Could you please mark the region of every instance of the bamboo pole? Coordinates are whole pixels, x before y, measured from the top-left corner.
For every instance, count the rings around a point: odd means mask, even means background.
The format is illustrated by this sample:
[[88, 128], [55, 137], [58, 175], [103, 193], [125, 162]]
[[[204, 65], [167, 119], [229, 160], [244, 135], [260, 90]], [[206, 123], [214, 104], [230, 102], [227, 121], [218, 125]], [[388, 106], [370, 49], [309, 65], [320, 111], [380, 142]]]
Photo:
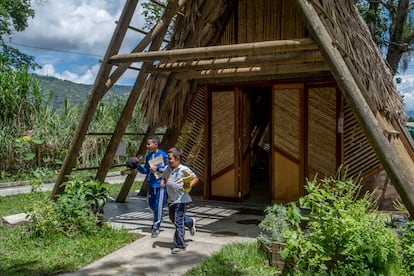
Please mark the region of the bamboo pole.
[[329, 71], [329, 67], [325, 63], [319, 62], [317, 63], [313, 63], [305, 64], [307, 63], [282, 65], [266, 66], [243, 67], [235, 68], [231, 68], [212, 70], [193, 71], [187, 72], [177, 73], [175, 76], [176, 79], [196, 79], [217, 78], [240, 77], [244, 77], [261, 75], [292, 74], [297, 74], [301, 73], [312, 72]]
[[317, 50], [318, 48], [312, 39], [306, 38], [300, 39], [282, 40], [259, 42], [238, 44], [215, 46], [191, 48], [147, 52], [123, 54], [114, 55], [110, 59], [110, 63], [138, 62], [143, 61], [152, 62], [156, 60], [173, 60], [182, 59], [205, 58], [224, 56], [251, 55], [257, 55], [276, 52], [280, 53], [287, 52], [307, 50]]
[[[148, 76], [146, 69], [150, 64], [145, 62], [142, 66], [142, 70], [139, 74], [122, 112], [119, 120], [110, 141], [96, 176], [99, 179], [104, 179], [108, 171], [119, 144], [125, 131], [128, 122], [132, 114], [138, 100], [140, 94], [144, 86]], [[157, 37], [155, 37], [150, 47], [149, 51], [155, 51], [159, 49], [162, 43], [165, 34], [168, 28], [169, 23], [177, 12], [180, 7], [177, 3], [177, 1], [169, 1], [166, 11], [160, 21], [165, 22], [162, 26], [162, 28]]]
[[253, 65], [260, 65], [260, 66], [272, 64], [289, 64], [301, 62], [313, 62], [324, 61], [319, 51], [308, 51], [306, 52], [289, 53], [277, 55], [255, 56], [233, 57], [205, 60], [198, 60], [183, 62], [163, 63], [150, 69], [150, 72], [156, 74], [162, 72], [209, 69], [220, 69], [240, 66], [245, 67]]
[[73, 137], [58, 176], [51, 193], [51, 198], [55, 199], [56, 195], [60, 194], [64, 191], [64, 187], [60, 185], [67, 180], [67, 176], [71, 174], [72, 169], [75, 165], [78, 155], [89, 126], [93, 118], [98, 103], [105, 90], [105, 82], [112, 68], [112, 66], [108, 64], [109, 57], [118, 52], [127, 30], [128, 25], [134, 13], [138, 0], [128, 0], [125, 5], [121, 15], [121, 19], [120, 24], [117, 25], [105, 55], [91, 91], [90, 97], [88, 99]]
[[321, 48], [321, 51], [330, 65], [332, 73], [354, 113], [370, 143], [387, 172], [388, 175], [395, 186], [405, 205], [411, 216], [414, 216], [414, 184], [412, 179], [403, 168], [401, 161], [384, 135], [384, 130], [380, 127], [376, 118], [366, 101], [361, 92], [338, 49], [333, 47], [333, 41], [326, 30], [317, 13], [311, 4], [305, 0], [296, 0], [297, 5], [304, 15], [304, 18], [315, 39]]

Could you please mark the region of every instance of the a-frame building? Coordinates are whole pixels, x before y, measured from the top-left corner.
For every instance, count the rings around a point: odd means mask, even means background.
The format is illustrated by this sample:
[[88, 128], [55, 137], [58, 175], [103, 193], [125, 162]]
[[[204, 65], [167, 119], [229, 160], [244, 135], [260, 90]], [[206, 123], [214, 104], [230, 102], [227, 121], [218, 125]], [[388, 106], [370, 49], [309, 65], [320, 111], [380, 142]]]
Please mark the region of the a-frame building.
[[[134, 108], [140, 98], [150, 134], [158, 127], [168, 127], [168, 134], [163, 139], [163, 147], [178, 146], [183, 150], [187, 163], [196, 171], [201, 180], [198, 191], [205, 199], [241, 200], [250, 196], [255, 188], [252, 184], [259, 175], [265, 175], [266, 185], [262, 191], [268, 203], [293, 201], [303, 195], [305, 179], [316, 176], [335, 175], [341, 164], [350, 176], [367, 176], [384, 168], [410, 213], [414, 215], [414, 159], [412, 142], [403, 125], [405, 118], [403, 101], [395, 88], [390, 72], [352, 0], [169, 0], [163, 16], [154, 28], [128, 53], [120, 53], [119, 49], [135, 13], [138, 0], [127, 0], [81, 118], [51, 196], [62, 193], [60, 185], [71, 173], [98, 103], [109, 89], [126, 71], [133, 62], [143, 62], [139, 73], [96, 175], [100, 180], [105, 178]], [[127, 178], [118, 198], [119, 203], [124, 200], [135, 176], [133, 172]], [[173, 33], [167, 46], [161, 49], [169, 24], [173, 24]]]

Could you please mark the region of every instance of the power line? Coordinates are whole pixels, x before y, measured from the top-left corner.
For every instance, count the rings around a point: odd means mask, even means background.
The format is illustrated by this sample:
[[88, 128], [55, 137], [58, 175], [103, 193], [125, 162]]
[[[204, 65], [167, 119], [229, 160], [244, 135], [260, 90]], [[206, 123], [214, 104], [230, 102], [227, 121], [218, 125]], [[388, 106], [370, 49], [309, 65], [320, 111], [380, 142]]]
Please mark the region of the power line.
[[39, 49], [49, 51], [61, 52], [75, 54], [79, 55], [97, 57], [101, 58], [104, 56], [102, 55], [98, 55], [85, 53], [72, 51], [65, 50], [59, 49], [46, 48], [46, 47], [31, 46], [23, 44], [13, 42], [9, 42], [9, 44], [10, 44], [27, 48]]

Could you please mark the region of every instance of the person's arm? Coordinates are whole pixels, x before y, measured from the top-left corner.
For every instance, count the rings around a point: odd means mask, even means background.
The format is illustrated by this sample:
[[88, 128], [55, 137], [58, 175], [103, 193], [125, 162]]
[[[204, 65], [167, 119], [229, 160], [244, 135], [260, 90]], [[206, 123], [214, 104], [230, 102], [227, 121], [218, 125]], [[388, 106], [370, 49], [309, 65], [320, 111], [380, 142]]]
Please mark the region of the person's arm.
[[148, 157], [147, 155], [146, 160], [144, 166], [138, 166], [137, 168], [138, 172], [140, 172], [142, 174], [149, 174], [150, 172], [150, 170], [148, 161]]
[[163, 178], [160, 183], [160, 187], [163, 188], [164, 188], [166, 184], [166, 180], [167, 179]]
[[162, 150], [161, 154], [163, 158], [163, 164], [158, 165], [157, 167], [157, 171], [160, 172], [164, 172], [165, 169], [168, 165], [168, 155], [163, 151]]
[[199, 181], [199, 179], [196, 175], [192, 180], [189, 185], [189, 188], [193, 188]]

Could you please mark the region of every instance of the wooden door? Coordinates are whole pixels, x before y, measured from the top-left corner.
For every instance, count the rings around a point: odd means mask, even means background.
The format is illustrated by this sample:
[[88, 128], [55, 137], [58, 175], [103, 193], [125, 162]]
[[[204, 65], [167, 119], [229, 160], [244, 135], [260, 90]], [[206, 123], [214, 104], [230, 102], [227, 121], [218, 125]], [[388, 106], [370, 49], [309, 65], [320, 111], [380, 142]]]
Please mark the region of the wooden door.
[[210, 146], [211, 158], [211, 162], [210, 166], [211, 170], [210, 176], [211, 184], [210, 194], [211, 198], [223, 198], [242, 199], [248, 196], [249, 192], [250, 178], [250, 163], [251, 107], [250, 94], [237, 87], [232, 91], [217, 91], [211, 93]]
[[305, 139], [304, 134], [304, 130], [306, 127], [304, 123], [304, 84], [288, 84], [286, 85], [276, 85], [273, 87], [272, 100], [272, 169], [271, 177], [272, 181], [272, 202], [287, 202], [296, 200], [303, 194], [304, 172], [304, 143]]
[[237, 127], [239, 134], [239, 139], [236, 141], [238, 149], [238, 162], [239, 194], [239, 198], [243, 199], [249, 195], [250, 189], [250, 156], [251, 152], [250, 147], [252, 127], [251, 121], [252, 111], [252, 107], [250, 94], [244, 90], [237, 89], [236, 92], [238, 95], [239, 102], [236, 117], [239, 118], [239, 124]]
[[210, 182], [211, 186], [210, 193], [210, 198], [222, 197], [229, 198], [233, 198], [237, 197], [239, 192], [237, 172], [237, 164], [235, 167], [236, 147], [235, 141], [237, 137], [235, 115], [236, 105], [234, 89], [229, 91], [216, 91], [211, 93], [210, 102], [210, 118], [209, 126], [210, 156]]

